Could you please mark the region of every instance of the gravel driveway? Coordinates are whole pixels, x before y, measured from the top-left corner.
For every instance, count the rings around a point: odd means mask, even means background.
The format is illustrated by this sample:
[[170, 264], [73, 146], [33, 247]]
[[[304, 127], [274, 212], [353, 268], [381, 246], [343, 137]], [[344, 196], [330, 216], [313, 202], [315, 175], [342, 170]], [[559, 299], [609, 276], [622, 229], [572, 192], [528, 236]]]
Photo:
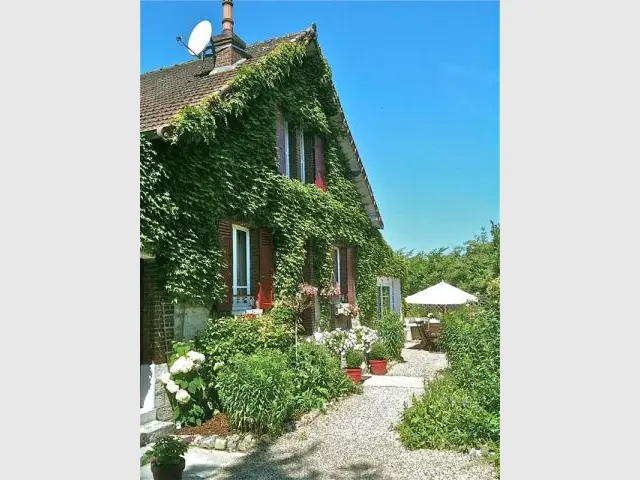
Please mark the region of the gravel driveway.
[[[320, 416], [310, 424], [281, 437], [271, 444], [262, 446], [252, 453], [235, 458], [228, 464], [197, 478], [220, 479], [309, 479], [367, 479], [371, 480], [396, 479], [416, 479], [489, 480], [494, 478], [493, 467], [481, 459], [475, 458], [470, 455], [446, 451], [408, 451], [401, 445], [392, 426], [398, 423], [405, 402], [410, 402], [412, 395], [421, 395], [422, 388], [399, 386], [368, 386], [365, 381], [364, 394], [350, 397], [339, 403], [325, 415]], [[388, 375], [395, 376], [432, 377], [437, 370], [447, 367], [444, 354], [405, 349], [402, 355], [408, 362], [396, 365]]]

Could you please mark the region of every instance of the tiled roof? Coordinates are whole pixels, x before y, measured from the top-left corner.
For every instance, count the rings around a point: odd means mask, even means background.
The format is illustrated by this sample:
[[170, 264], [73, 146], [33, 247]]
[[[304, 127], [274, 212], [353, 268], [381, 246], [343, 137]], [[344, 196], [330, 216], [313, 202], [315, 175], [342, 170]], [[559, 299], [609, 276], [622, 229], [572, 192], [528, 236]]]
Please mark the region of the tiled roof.
[[[198, 59], [150, 72], [142, 74], [140, 78], [140, 131], [150, 131], [164, 125], [184, 106], [197, 104], [206, 96], [212, 94], [231, 80], [239, 69], [228, 70], [209, 75], [213, 67], [212, 58], [205, 58], [204, 62]], [[251, 64], [270, 52], [280, 43], [303, 35], [307, 31], [302, 31], [262, 42], [258, 42], [247, 46], [247, 51], [251, 57], [244, 64]]]
[[[238, 68], [223, 71], [209, 75], [214, 65], [210, 57], [203, 61], [198, 59], [142, 74], [140, 78], [140, 132], [152, 131], [167, 124], [172, 117], [184, 106], [197, 104], [207, 96], [223, 88], [238, 73]], [[372, 210], [371, 215], [380, 227], [384, 226], [368, 179], [343, 112], [340, 106], [339, 114], [348, 134], [349, 145], [358, 169], [361, 173], [358, 183], [366, 190], [361, 192], [369, 200]], [[315, 25], [306, 30], [248, 45], [246, 49], [250, 56], [244, 64], [251, 64], [271, 52], [278, 44], [300, 38], [307, 34], [315, 34]]]

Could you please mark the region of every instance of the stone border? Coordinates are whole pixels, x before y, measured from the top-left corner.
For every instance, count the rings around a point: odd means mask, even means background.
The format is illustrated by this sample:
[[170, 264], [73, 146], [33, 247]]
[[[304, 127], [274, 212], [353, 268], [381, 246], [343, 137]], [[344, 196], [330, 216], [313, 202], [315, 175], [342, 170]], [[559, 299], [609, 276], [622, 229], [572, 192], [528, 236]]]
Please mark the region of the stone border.
[[[235, 434], [226, 436], [218, 435], [180, 435], [178, 430], [175, 434], [187, 442], [191, 446], [207, 449], [214, 450], [233, 452], [237, 451], [242, 452], [247, 452], [253, 449], [259, 441], [266, 441], [272, 438], [268, 435], [256, 435], [251, 433]], [[310, 423], [324, 412], [319, 409], [314, 409], [303, 415], [300, 420], [287, 422], [284, 427], [284, 433], [289, 433], [296, 430], [300, 427]], [[337, 401], [328, 402], [327, 407], [333, 406]]]

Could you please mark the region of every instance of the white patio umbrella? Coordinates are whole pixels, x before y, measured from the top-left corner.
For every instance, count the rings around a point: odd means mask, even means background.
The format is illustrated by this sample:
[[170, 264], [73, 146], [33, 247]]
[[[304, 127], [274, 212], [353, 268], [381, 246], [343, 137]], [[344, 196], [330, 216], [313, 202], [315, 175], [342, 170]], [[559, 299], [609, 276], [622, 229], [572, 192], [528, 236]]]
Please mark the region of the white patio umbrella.
[[458, 288], [441, 281], [442, 282], [407, 297], [405, 299], [406, 303], [433, 306], [440, 306], [444, 308], [446, 314], [446, 307], [453, 305], [462, 305], [473, 302], [478, 300], [476, 296], [469, 294]]

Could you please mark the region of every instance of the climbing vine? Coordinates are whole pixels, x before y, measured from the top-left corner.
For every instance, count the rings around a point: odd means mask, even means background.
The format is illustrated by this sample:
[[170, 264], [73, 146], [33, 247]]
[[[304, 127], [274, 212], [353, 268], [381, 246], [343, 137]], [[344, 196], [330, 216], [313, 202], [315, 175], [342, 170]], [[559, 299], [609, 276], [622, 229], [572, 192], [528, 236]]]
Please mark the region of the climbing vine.
[[[173, 118], [168, 141], [141, 139], [141, 249], [157, 256], [166, 289], [176, 300], [210, 307], [222, 298], [224, 292], [218, 231], [218, 222], [229, 217], [272, 229], [275, 253], [274, 291], [276, 296], [289, 296], [301, 281], [307, 239], [312, 239], [316, 262], [315, 271], [319, 285], [327, 285], [331, 277], [331, 247], [335, 242], [356, 246], [357, 298], [365, 321], [374, 317], [376, 309], [376, 276], [398, 273], [394, 253], [368, 219], [361, 198], [349, 173], [348, 161], [339, 144], [345, 127], [332, 120], [339, 110], [332, 90], [330, 69], [318, 50], [308, 45], [311, 35], [302, 41], [283, 43], [253, 64], [242, 67], [231, 82], [227, 96], [211, 95], [198, 105], [185, 107]], [[325, 139], [325, 168], [327, 191], [286, 178], [278, 172], [275, 126], [277, 107], [282, 108], [290, 125], [318, 134]]]

